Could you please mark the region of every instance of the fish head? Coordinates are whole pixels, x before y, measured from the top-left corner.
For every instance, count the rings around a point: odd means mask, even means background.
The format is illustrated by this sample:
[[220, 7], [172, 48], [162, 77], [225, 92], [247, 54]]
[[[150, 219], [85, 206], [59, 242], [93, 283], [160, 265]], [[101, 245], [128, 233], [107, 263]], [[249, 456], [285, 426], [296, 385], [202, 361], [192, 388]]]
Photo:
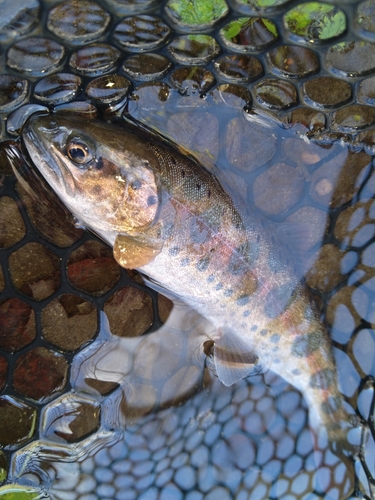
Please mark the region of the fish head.
[[155, 167], [157, 163], [153, 154], [145, 145], [141, 138], [117, 125], [109, 125], [98, 120], [88, 120], [79, 116], [57, 115], [39, 115], [31, 116], [25, 125], [23, 132], [24, 143], [34, 164], [56, 193], [82, 224], [101, 234], [108, 232], [119, 232], [126, 234], [152, 224], [157, 212], [159, 201], [158, 176]]

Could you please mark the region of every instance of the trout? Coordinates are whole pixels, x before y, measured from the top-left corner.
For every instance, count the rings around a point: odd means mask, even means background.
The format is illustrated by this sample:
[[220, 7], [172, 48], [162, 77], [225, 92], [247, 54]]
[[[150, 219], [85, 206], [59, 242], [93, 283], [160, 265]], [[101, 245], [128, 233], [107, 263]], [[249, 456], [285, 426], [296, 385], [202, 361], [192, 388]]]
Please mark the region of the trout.
[[317, 433], [324, 428], [329, 441], [343, 444], [347, 438], [349, 420], [338, 385], [336, 370], [329, 337], [316, 309], [300, 281], [294, 260], [289, 251], [256, 215], [244, 215], [213, 174], [207, 170], [192, 156], [184, 154], [176, 145], [145, 133], [139, 134], [124, 126], [76, 117], [55, 114], [31, 116], [23, 129], [23, 140], [34, 164], [63, 202], [82, 223], [113, 247], [114, 257], [122, 267], [140, 270], [158, 291], [165, 290], [207, 319], [213, 326], [208, 343], [202, 345], [219, 379], [228, 386], [266, 366], [301, 391], [308, 405], [310, 425]]

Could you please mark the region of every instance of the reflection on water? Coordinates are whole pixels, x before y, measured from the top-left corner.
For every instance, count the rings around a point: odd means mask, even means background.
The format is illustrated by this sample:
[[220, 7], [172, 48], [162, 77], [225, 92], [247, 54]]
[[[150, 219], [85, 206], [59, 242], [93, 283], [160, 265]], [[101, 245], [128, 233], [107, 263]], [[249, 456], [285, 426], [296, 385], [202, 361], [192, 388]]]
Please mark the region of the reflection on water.
[[[177, 303], [165, 324], [158, 332], [135, 336], [124, 323], [122, 337], [112, 335], [106, 315], [101, 313], [99, 338], [74, 357], [70, 378], [72, 390], [46, 406], [42, 413], [39, 440], [18, 451], [12, 460], [11, 479], [24, 484], [46, 487], [51, 498], [305, 498], [306, 493], [331, 499], [346, 497], [351, 486], [350, 475], [352, 458], [333, 454], [323, 442], [315, 448], [307, 422], [307, 409], [302, 395], [271, 371], [243, 380], [231, 387], [223, 386], [210, 368], [209, 346], [205, 346], [211, 325], [192, 311], [187, 314]], [[331, 330], [340, 384], [349, 413], [353, 413], [358, 401], [358, 411], [364, 425], [374, 403], [373, 387], [375, 334], [373, 328], [373, 244], [375, 177], [371, 170], [372, 158], [363, 151], [356, 152], [339, 143], [320, 144], [318, 140], [302, 140], [310, 124], [288, 121], [287, 128], [258, 116], [248, 116], [242, 109], [244, 101], [232, 94], [229, 105], [213, 94], [206, 100], [210, 105], [199, 114], [184, 111], [184, 99], [201, 99], [198, 94], [182, 95], [169, 89], [169, 100], [155, 101], [157, 87], [148, 85], [130, 103], [128, 117], [156, 125], [157, 131], [194, 152], [236, 196], [238, 204], [267, 217], [268, 222], [289, 244], [306, 276], [306, 280]], [[364, 445], [355, 467], [362, 488], [368, 489], [364, 469], [372, 467], [372, 442], [365, 424], [363, 435], [355, 428], [349, 436], [350, 442]], [[236, 141], [221, 143], [220, 136], [230, 136], [233, 126], [236, 130]]]
[[[60, 105], [78, 96], [90, 77], [116, 67], [120, 51], [107, 44], [81, 45], [101, 39], [138, 55], [122, 54], [119, 79], [104, 75], [86, 86], [86, 95], [97, 103], [107, 118], [119, 117], [128, 100], [126, 119], [139, 120], [191, 151], [216, 174], [242, 208], [260, 214], [294, 254], [301, 272], [327, 324], [332, 339], [340, 385], [348, 412], [357, 414], [363, 427], [350, 432], [349, 441], [363, 444], [356, 454], [335, 455], [321, 442], [314, 451], [304, 395], [269, 370], [226, 388], [212, 373], [211, 345], [207, 340], [208, 322], [191, 313], [188, 317], [176, 305], [165, 326], [155, 334], [147, 332], [152, 322], [156, 330], [167, 317], [171, 307], [144, 286], [138, 275], [121, 271], [113, 260], [111, 250], [74, 225], [74, 220], [41, 183], [20, 172], [16, 188], [0, 155], [0, 390], [0, 441], [7, 452], [15, 450], [7, 481], [36, 487], [44, 496], [63, 500], [130, 499], [284, 499], [347, 498], [352, 462], [356, 476], [352, 498], [375, 497], [374, 390], [375, 378], [375, 177], [372, 160], [374, 137], [370, 129], [356, 136], [357, 131], [374, 123], [373, 92], [374, 48], [371, 42], [334, 39], [317, 58], [316, 47], [294, 47], [289, 40], [306, 45], [303, 35], [272, 13], [275, 24], [258, 17], [256, 22], [230, 23], [241, 13], [248, 16], [257, 1], [232, 3], [239, 10], [209, 35], [175, 35], [161, 19], [138, 18], [136, 22], [124, 21], [119, 2], [102, 1], [102, 8], [85, 1], [84, 13], [75, 6], [71, 10], [81, 23], [62, 23], [58, 6], [42, 23], [37, 0], [9, 2], [0, 25], [0, 40], [9, 75], [1, 75], [1, 137], [5, 136], [6, 114], [32, 97], [47, 105]], [[355, 30], [370, 41], [375, 29], [366, 1], [357, 6], [342, 6], [346, 17], [353, 13]], [[324, 17], [307, 24], [308, 35], [319, 41], [328, 21]], [[8, 132], [16, 135], [26, 112], [24, 107], [6, 123]], [[339, 78], [318, 75], [301, 83], [298, 79], [318, 70], [319, 64]], [[7, 468], [6, 456], [0, 449], [0, 481]], [[259, 55], [265, 33], [273, 51]], [[163, 56], [144, 54], [167, 43]], [[278, 32], [288, 37], [289, 43], [277, 44]], [[125, 2], [142, 11], [145, 2]], [[72, 363], [68, 378], [63, 355]], [[108, 4], [116, 24], [109, 24]], [[231, 37], [224, 36], [228, 29], [238, 29]], [[353, 78], [367, 77], [353, 86]], [[64, 66], [64, 76], [54, 73]], [[128, 99], [130, 84], [136, 87]], [[358, 102], [346, 106], [354, 96]], [[254, 56], [242, 53], [255, 49]], [[225, 47], [230, 51], [217, 58]], [[21, 422], [13, 429], [8, 423]], [[6, 44], [15, 45], [8, 53]]]

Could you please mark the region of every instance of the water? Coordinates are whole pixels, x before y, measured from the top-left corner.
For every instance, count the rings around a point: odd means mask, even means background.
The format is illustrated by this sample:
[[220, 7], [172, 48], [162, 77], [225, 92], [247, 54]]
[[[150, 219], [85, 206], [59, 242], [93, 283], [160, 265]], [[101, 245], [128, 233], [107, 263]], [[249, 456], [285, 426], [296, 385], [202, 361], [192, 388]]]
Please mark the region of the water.
[[[23, 319], [13, 324], [14, 344], [1, 340], [1, 366], [5, 366], [3, 394], [38, 410], [38, 428], [29, 444], [28, 426], [11, 437], [2, 454], [11, 460], [7, 481], [39, 488], [52, 498], [66, 499], [187, 498], [286, 499], [345, 498], [346, 466], [326, 449], [321, 458], [313, 450], [303, 395], [268, 371], [226, 389], [208, 370], [191, 365], [187, 338], [193, 341], [197, 332], [195, 325], [173, 346], [154, 341], [153, 349], [136, 351], [143, 334], [166, 318], [169, 307], [142, 285], [137, 276], [118, 269], [111, 259], [111, 252], [91, 236], [74, 228], [74, 222], [19, 163], [22, 181], [16, 185], [12, 174], [2, 179], [0, 300], [3, 332], [10, 317]], [[64, 34], [64, 71], [75, 71], [81, 80], [67, 101], [87, 99], [79, 88], [107, 70], [118, 72], [125, 78], [118, 86], [126, 91], [107, 103], [101, 93], [96, 99], [100, 114], [120, 116], [127, 100], [127, 118], [140, 120], [195, 153], [208, 168], [213, 168], [220, 179], [243, 202], [297, 241], [304, 240], [302, 268], [331, 334], [342, 391], [350, 412], [357, 415], [363, 424], [363, 435], [351, 436], [353, 442], [361, 441], [360, 453], [354, 457], [356, 480], [354, 498], [371, 498], [374, 494], [374, 431], [372, 422], [374, 403], [374, 214], [375, 180], [372, 163], [371, 58], [358, 57], [351, 67], [344, 66], [335, 44], [353, 38], [369, 40], [370, 35], [353, 27], [340, 38], [327, 41], [318, 54], [319, 74], [309, 76], [309, 52], [288, 54], [304, 62], [291, 75], [267, 52], [283, 46], [283, 38], [264, 49], [252, 49], [245, 55], [223, 41], [220, 28], [239, 15], [231, 10], [230, 17], [210, 29], [228, 59], [220, 64], [214, 39], [198, 47], [201, 66], [193, 70], [186, 47], [180, 60], [171, 59], [171, 38], [159, 38], [154, 47], [166, 58], [142, 64], [123, 51], [120, 66], [108, 51], [105, 69], [72, 66], [70, 55], [87, 41]], [[34, 349], [46, 346], [53, 361], [58, 354], [73, 366], [68, 377], [58, 370], [55, 381], [32, 393], [16, 384], [17, 378], [34, 375], [29, 386], [38, 383], [39, 370], [16, 371], [16, 361], [31, 351], [30, 361], [42, 359]], [[7, 67], [3, 56], [2, 73], [28, 78], [30, 87], [41, 79], [37, 65], [29, 71]], [[46, 5], [34, 28], [36, 34], [46, 35]], [[340, 80], [322, 81], [319, 93], [306, 84], [340, 72]], [[327, 98], [322, 89], [338, 86], [341, 81], [349, 85]], [[30, 98], [21, 92], [20, 100], [3, 111], [2, 118]], [[345, 7], [347, 18], [356, 20], [357, 4]], [[52, 91], [41, 104], [53, 105], [58, 91]], [[124, 14], [115, 17], [104, 31], [109, 34]], [[281, 17], [271, 12], [268, 16], [281, 31]], [[180, 51], [182, 35], [170, 34]], [[94, 38], [104, 38], [102, 20]], [[2, 405], [6, 429], [13, 429]], [[56, 71], [59, 61], [51, 61], [51, 71]], [[298, 40], [294, 46], [302, 50], [305, 42]], [[29, 102], [38, 103], [34, 89]], [[138, 371], [126, 368], [137, 361]], [[97, 80], [92, 89], [106, 87]], [[43, 357], [49, 373], [52, 363]], [[127, 80], [134, 86], [127, 95]], [[300, 233], [301, 222], [309, 229]], [[156, 6], [168, 26], [169, 20]], [[121, 336], [120, 342], [108, 330]], [[136, 72], [145, 67], [145, 75]]]

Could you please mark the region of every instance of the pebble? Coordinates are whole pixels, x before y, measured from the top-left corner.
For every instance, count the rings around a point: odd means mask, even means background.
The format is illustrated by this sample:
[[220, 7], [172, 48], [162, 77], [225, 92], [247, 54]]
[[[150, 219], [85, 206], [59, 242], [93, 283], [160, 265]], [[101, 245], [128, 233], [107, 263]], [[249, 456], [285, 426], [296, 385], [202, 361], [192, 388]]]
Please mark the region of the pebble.
[[375, 45], [369, 42], [357, 41], [343, 41], [329, 47], [326, 53], [325, 64], [328, 70], [337, 75], [350, 78], [363, 76], [375, 70], [375, 60], [374, 56], [375, 52]]
[[274, 43], [278, 37], [277, 27], [270, 19], [258, 17], [241, 17], [232, 21], [220, 30], [220, 36], [223, 43], [231, 50], [241, 52], [258, 51], [263, 50]]
[[171, 34], [171, 29], [166, 25], [162, 19], [154, 15], [138, 15], [124, 18], [117, 24], [113, 32], [113, 40], [120, 48], [134, 52], [154, 50], [164, 45]]
[[285, 110], [298, 104], [298, 95], [295, 86], [290, 82], [278, 79], [267, 78], [262, 80], [253, 87], [253, 91], [256, 100], [262, 107], [279, 110]]
[[315, 52], [307, 48], [289, 45], [283, 45], [273, 49], [269, 50], [267, 54], [267, 59], [270, 67], [270, 71], [279, 76], [286, 78], [303, 78], [314, 74], [318, 72], [320, 68], [318, 56]]
[[1, 95], [0, 102], [0, 112], [6, 112], [11, 110], [22, 105], [26, 100], [29, 94], [29, 83], [27, 79], [23, 79], [15, 76], [7, 75], [0, 75], [0, 91]]
[[159, 79], [166, 75], [169, 70], [171, 69], [172, 65], [171, 61], [166, 57], [160, 54], [149, 53], [151, 54], [136, 54], [127, 58], [124, 62], [122, 66], [123, 71], [129, 75], [132, 78], [139, 81], [147, 81]]
[[71, 45], [83, 45], [100, 38], [106, 31], [111, 19], [111, 15], [93, 1], [87, 0], [66, 0], [51, 8], [48, 14], [47, 23], [47, 28], [57, 37]]
[[170, 54], [177, 62], [185, 64], [203, 64], [207, 63], [219, 53], [220, 47], [213, 37], [206, 35], [198, 34], [200, 35], [184, 35], [176, 37], [168, 44], [168, 51]]
[[190, 466], [185, 465], [187, 466], [180, 467], [176, 472], [174, 476], [174, 480], [179, 487], [183, 490], [188, 490], [193, 488], [196, 483], [195, 470]]
[[352, 86], [346, 81], [331, 77], [318, 77], [304, 82], [303, 87], [304, 100], [307, 104], [316, 106], [322, 109], [338, 107], [348, 103], [352, 96]]
[[57, 42], [47, 38], [37, 37], [33, 37], [17, 42], [8, 50], [7, 57], [7, 65], [16, 71], [25, 75], [36, 76], [43, 76], [57, 71], [63, 66], [66, 52], [65, 48]]
[[[259, 209], [269, 215], [281, 215], [287, 213], [301, 198], [303, 194], [305, 180], [303, 175], [298, 168], [294, 168], [285, 163], [276, 163], [265, 171], [259, 174], [255, 180], [252, 187], [254, 202]], [[277, 191], [277, 198], [272, 194]]]

